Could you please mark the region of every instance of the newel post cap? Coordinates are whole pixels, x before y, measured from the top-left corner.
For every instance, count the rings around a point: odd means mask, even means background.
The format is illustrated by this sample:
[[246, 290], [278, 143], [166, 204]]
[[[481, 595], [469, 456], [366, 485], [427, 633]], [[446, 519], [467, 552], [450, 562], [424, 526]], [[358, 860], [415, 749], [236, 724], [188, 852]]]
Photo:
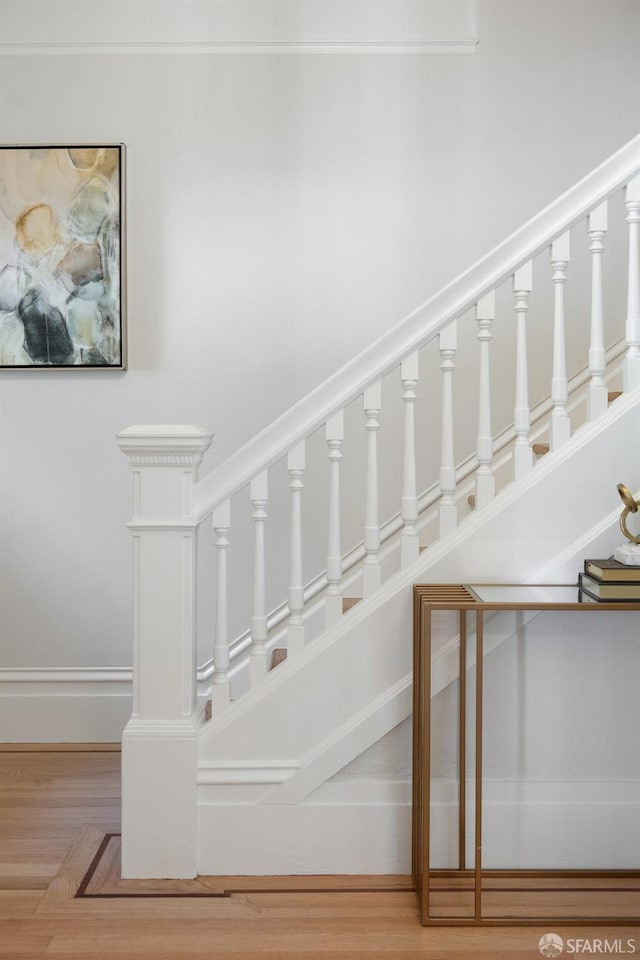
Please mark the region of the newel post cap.
[[119, 447], [128, 458], [131, 466], [198, 466], [212, 441], [214, 435], [199, 425], [133, 425], [120, 432], [117, 437]]

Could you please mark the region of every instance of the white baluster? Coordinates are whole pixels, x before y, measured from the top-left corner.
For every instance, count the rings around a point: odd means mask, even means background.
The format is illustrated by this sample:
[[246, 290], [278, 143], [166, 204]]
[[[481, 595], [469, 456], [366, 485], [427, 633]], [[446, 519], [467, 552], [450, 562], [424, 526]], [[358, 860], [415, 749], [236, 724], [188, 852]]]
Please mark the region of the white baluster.
[[325, 624], [327, 628], [339, 621], [342, 615], [342, 566], [340, 524], [340, 462], [342, 458], [341, 450], [344, 437], [344, 420], [343, 413], [341, 410], [326, 422], [326, 438], [329, 450], [330, 475], [329, 523], [327, 566], [327, 576], [328, 586], [325, 598]]
[[568, 385], [566, 367], [564, 287], [567, 279], [566, 269], [570, 258], [570, 236], [567, 232], [553, 242], [551, 248], [552, 281], [554, 286], [554, 322], [553, 345], [553, 364], [551, 390], [551, 397], [553, 405], [550, 422], [550, 448], [553, 452], [559, 449], [570, 439], [571, 427], [567, 408], [568, 400]]
[[268, 474], [265, 470], [250, 483], [250, 497], [253, 510], [252, 515], [255, 532], [254, 565], [253, 613], [251, 619], [250, 679], [252, 688], [267, 674], [267, 653], [266, 649], [267, 627], [265, 587], [265, 549], [264, 526], [267, 515], [266, 508], [268, 500]]
[[528, 261], [513, 274], [513, 292], [515, 300], [516, 324], [516, 376], [514, 422], [516, 436], [513, 460], [515, 481], [522, 478], [530, 471], [533, 465], [532, 449], [529, 438], [530, 422], [530, 413], [528, 391], [528, 372], [526, 318], [528, 307], [528, 301], [532, 287], [532, 261]]
[[379, 589], [381, 582], [381, 571], [379, 559], [380, 535], [378, 512], [378, 479], [377, 434], [380, 425], [379, 416], [381, 408], [381, 382], [377, 381], [364, 391], [363, 404], [365, 415], [365, 426], [368, 437], [366, 499], [364, 538], [364, 545], [366, 553], [363, 566], [363, 596], [368, 597]]
[[212, 715], [214, 716], [226, 708], [230, 702], [230, 684], [228, 671], [230, 662], [227, 620], [227, 551], [230, 542], [228, 537], [231, 523], [230, 500], [226, 500], [213, 511], [212, 523], [216, 537], [217, 566], [216, 585], [216, 621], [213, 654], [214, 673], [212, 683]]
[[454, 361], [457, 348], [457, 322], [456, 319], [439, 333], [440, 368], [442, 372], [442, 418], [440, 484], [441, 497], [439, 503], [439, 536], [441, 540], [457, 528], [457, 507], [455, 502], [456, 474], [454, 455], [453, 386]]
[[495, 480], [492, 470], [493, 442], [491, 427], [490, 366], [489, 348], [492, 337], [491, 329], [495, 314], [495, 292], [491, 291], [476, 304], [476, 318], [478, 329], [478, 338], [480, 345], [479, 406], [477, 446], [477, 456], [479, 467], [476, 476], [476, 509], [482, 509], [495, 497]]
[[288, 657], [296, 656], [305, 646], [305, 630], [302, 615], [304, 607], [304, 592], [302, 570], [302, 548], [301, 499], [305, 466], [305, 445], [304, 441], [291, 450], [288, 457], [289, 487], [291, 491], [291, 552], [289, 598], [288, 602], [290, 613], [287, 629], [287, 645]]
[[626, 219], [629, 225], [628, 297], [626, 332], [627, 352], [624, 365], [623, 386], [624, 392], [640, 387], [640, 267], [639, 258], [640, 252], [639, 235], [640, 213], [640, 176], [636, 176], [626, 187], [625, 195]]
[[588, 234], [591, 242], [590, 247], [592, 257], [591, 320], [589, 362], [591, 377], [588, 393], [587, 406], [587, 416], [590, 421], [595, 420], [606, 411], [608, 404], [608, 393], [604, 378], [606, 367], [606, 356], [604, 342], [603, 295], [602, 274], [602, 256], [604, 249], [604, 237], [607, 230], [607, 203], [605, 202], [591, 212], [588, 218]]
[[404, 405], [404, 436], [403, 481], [401, 504], [401, 513], [403, 524], [401, 536], [401, 567], [405, 568], [414, 562], [419, 557], [419, 541], [416, 523], [418, 518], [418, 504], [416, 478], [415, 437], [415, 416], [416, 388], [419, 376], [419, 356], [416, 352], [401, 363], [402, 398]]

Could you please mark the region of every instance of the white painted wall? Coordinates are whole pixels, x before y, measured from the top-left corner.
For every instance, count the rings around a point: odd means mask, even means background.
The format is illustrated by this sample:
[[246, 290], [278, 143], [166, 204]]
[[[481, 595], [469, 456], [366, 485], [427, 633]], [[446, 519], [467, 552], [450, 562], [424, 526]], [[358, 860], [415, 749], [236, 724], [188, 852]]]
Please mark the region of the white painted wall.
[[[0, 373], [0, 613], [2, 625], [0, 663], [4, 666], [109, 666], [130, 663], [129, 536], [124, 526], [130, 512], [130, 475], [112, 437], [132, 422], [201, 422], [217, 434], [204, 469], [230, 452], [531, 214], [637, 132], [639, 63], [636, 48], [640, 9], [633, 0], [612, 0], [606, 6], [589, 0], [478, 0], [478, 47], [475, 55], [152, 55], [138, 48], [105, 55], [38, 53], [31, 48], [7, 50], [0, 60], [0, 98], [4, 142], [125, 141], [128, 151], [129, 370], [125, 373]], [[96, 3], [90, 7], [96, 31], [107, 7]], [[9, 27], [12, 5], [0, 8]]]

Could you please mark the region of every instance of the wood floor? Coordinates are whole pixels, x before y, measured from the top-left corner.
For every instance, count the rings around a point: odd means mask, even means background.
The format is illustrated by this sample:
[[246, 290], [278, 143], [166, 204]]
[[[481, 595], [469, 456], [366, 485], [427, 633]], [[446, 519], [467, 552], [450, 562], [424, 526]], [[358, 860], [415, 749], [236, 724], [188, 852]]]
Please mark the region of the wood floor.
[[[538, 926], [510, 928], [456, 929], [423, 929], [418, 922], [415, 897], [408, 877], [362, 878], [200, 878], [195, 881], [122, 881], [119, 877], [119, 753], [117, 747], [90, 746], [57, 748], [0, 746], [0, 960], [33, 960], [44, 957], [74, 960], [211, 958], [215, 960], [356, 960], [398, 960], [478, 958], [541, 958], [537, 943], [546, 930]], [[640, 926], [568, 928], [559, 923], [552, 930], [564, 938], [605, 939], [629, 952], [628, 940], [640, 954]]]

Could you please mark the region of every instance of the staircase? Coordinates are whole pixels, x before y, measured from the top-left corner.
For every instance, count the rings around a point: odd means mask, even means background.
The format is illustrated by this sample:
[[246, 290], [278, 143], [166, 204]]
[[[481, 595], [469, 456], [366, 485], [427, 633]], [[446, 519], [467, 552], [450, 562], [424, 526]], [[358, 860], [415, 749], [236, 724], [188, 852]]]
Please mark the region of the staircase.
[[[123, 877], [188, 877], [200, 873], [402, 872], [409, 857], [410, 788], [403, 777], [345, 785], [339, 774], [411, 716], [412, 582], [573, 579], [586, 549], [603, 552], [615, 538], [615, 483], [637, 484], [640, 413], [640, 142], [636, 138], [201, 480], [196, 473], [213, 437], [201, 427], [130, 427], [118, 436], [134, 474], [134, 707], [123, 741]], [[455, 632], [444, 633], [435, 669], [437, 694], [455, 679]], [[606, 237], [611, 236], [611, 261], [604, 254]]]

